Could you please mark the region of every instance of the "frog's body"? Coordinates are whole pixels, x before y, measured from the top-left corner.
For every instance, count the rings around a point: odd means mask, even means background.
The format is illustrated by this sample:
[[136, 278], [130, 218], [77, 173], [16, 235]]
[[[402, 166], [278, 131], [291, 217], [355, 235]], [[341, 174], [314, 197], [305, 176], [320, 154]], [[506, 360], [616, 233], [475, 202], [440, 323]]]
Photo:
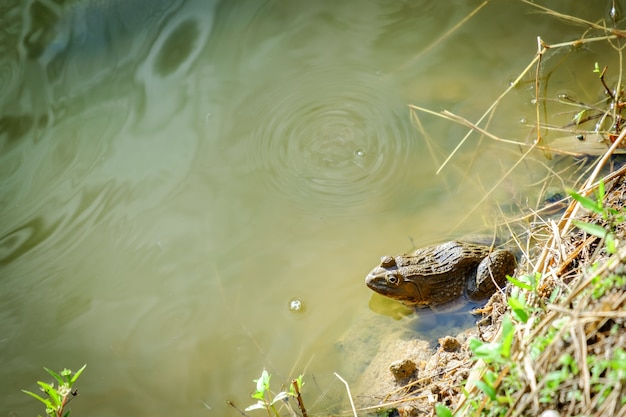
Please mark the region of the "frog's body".
[[488, 297], [506, 282], [506, 276], [514, 273], [516, 263], [514, 255], [510, 251], [499, 249], [493, 250], [488, 246], [456, 241], [452, 241], [419, 249], [412, 254], [393, 257], [387, 256], [382, 257], [380, 265], [374, 268], [366, 277], [366, 285], [375, 292], [414, 307], [435, 307], [450, 303], [464, 297], [471, 301], [479, 301]]

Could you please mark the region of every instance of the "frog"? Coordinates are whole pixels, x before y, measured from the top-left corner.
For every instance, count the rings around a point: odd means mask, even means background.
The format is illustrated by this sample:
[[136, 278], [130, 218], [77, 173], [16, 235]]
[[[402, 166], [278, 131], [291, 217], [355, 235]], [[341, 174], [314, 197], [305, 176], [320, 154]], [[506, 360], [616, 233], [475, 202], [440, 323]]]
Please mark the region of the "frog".
[[462, 300], [478, 303], [487, 299], [499, 288], [504, 287], [507, 275], [513, 276], [516, 266], [516, 258], [509, 249], [495, 249], [490, 246], [453, 240], [448, 242], [432, 245], [417, 249], [413, 253], [396, 256], [382, 256], [380, 262], [366, 277], [365, 282], [368, 287], [377, 293], [398, 301], [409, 307], [416, 308], [429, 308], [434, 311], [443, 306], [448, 306]]

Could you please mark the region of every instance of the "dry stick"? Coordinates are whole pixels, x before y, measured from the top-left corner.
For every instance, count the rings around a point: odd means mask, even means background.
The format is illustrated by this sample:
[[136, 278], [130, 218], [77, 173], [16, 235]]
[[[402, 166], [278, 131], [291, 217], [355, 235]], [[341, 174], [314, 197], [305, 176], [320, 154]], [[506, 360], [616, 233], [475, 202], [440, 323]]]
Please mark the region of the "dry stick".
[[408, 67], [419, 58], [431, 50], [449, 37], [457, 30], [468, 21], [475, 15], [485, 6], [486, 6], [489, 1], [490, 0], [486, 0], [467, 15], [460, 21], [436, 40], [420, 52], [404, 65], [398, 68], [398, 71]]
[[[597, 317], [608, 318], [626, 318], [626, 311], [594, 311], [592, 312], [582, 312], [577, 315], [577, 317], [582, 318], [593, 318]], [[562, 314], [571, 314], [571, 311], [554, 305], [549, 305], [546, 307], [550, 310], [554, 310]]]
[[[528, 150], [521, 156], [518, 160], [503, 176], [483, 197], [474, 207], [474, 208], [468, 211], [463, 219], [455, 225], [455, 228], [461, 224], [486, 200], [519, 164], [523, 162], [528, 155], [535, 149], [553, 150], [552, 149], [538, 145], [536, 140], [533, 144], [526, 144], [524, 143], [500, 138], [472, 123], [468, 120], [462, 117], [445, 110], [441, 113], [433, 111], [413, 105], [409, 105], [410, 109], [418, 110], [445, 118], [471, 128], [470, 132], [474, 130], [495, 140], [506, 143], [510, 143], [518, 145], [529, 146]], [[459, 146], [457, 146], [451, 155], [446, 160], [443, 165], [450, 159], [453, 153], [457, 150]], [[563, 152], [561, 153], [570, 154], [567, 152]]]
[[[509, 86], [491, 105], [479, 119], [475, 124], [476, 125], [480, 124], [487, 116], [499, 103], [503, 97], [507, 95], [521, 80], [526, 73], [530, 70], [537, 60], [539, 58], [536, 56], [531, 62], [513, 82]], [[436, 174], [439, 174], [460, 148], [465, 142], [473, 130], [470, 130], [461, 140], [450, 154], [442, 164], [436, 172]]]
[[[591, 184], [597, 176], [600, 170], [604, 165], [610, 156], [613, 150], [618, 146], [621, 141], [626, 135], [626, 129], [624, 129], [618, 138], [598, 164], [595, 169], [590, 178], [591, 181], [588, 181], [588, 184]], [[548, 248], [553, 240], [555, 238], [551, 238], [546, 245], [543, 252], [547, 252]], [[470, 381], [466, 387], [468, 392], [472, 390], [474, 386]], [[484, 369], [480, 371], [480, 375], [475, 375], [477, 380], [481, 378], [484, 371]], [[465, 401], [462, 399], [456, 409], [458, 411]], [[592, 277], [585, 282], [583, 287], [586, 287], [591, 281]], [[568, 298], [569, 303], [573, 297], [574, 291]], [[571, 222], [571, 218], [568, 219], [566, 223], [568, 227]], [[539, 269], [536, 267], [540, 264], [539, 262], [535, 268], [535, 272]], [[524, 405], [528, 404], [528, 398]], [[624, 253], [626, 257], [626, 248]], [[539, 391], [535, 390], [534, 392], [536, 393]], [[570, 204], [569, 210], [572, 206]], [[580, 290], [576, 291], [577, 294]], [[562, 218], [561, 222], [564, 220]], [[598, 275], [600, 272], [598, 270]], [[566, 216], [564, 213], [564, 217]], [[516, 415], [515, 413], [512, 415]]]
[[334, 375], [345, 385], [346, 389], [353, 413], [354, 417], [358, 417], [357, 414], [356, 409], [354, 404], [349, 386], [349, 385], [346, 380], [342, 378], [339, 374], [335, 372]]
[[[470, 128], [470, 129], [498, 142], [525, 147], [533, 147], [540, 150], [564, 155], [581, 157], [590, 155], [588, 151], [579, 152], [569, 151], [562, 147], [554, 148], [549, 146], [537, 145], [534, 141], [533, 143], [521, 142], [517, 140], [502, 138], [476, 125], [465, 118], [447, 110], [439, 112], [428, 109], [424, 107], [417, 106], [414, 104], [407, 105], [411, 111], [411, 118], [418, 121], [418, 118], [414, 111], [415, 110], [435, 116]], [[425, 137], [426, 132], [421, 124], [418, 128]], [[561, 130], [571, 133], [571, 130], [549, 127], [552, 130]], [[429, 144], [429, 148], [432, 156], [432, 148]], [[573, 135], [566, 138], [573, 138]]]
[[626, 245], [619, 250], [617, 254], [617, 258], [611, 258], [586, 279], [584, 282], [577, 286], [575, 290], [570, 293], [566, 300], [561, 304], [566, 305], [572, 302], [573, 299], [593, 281], [596, 277], [601, 275], [608, 270], [612, 270], [618, 266], [622, 261], [626, 259]]
[[[622, 133], [609, 149], [604, 156], [597, 166], [596, 169], [589, 179], [592, 180], [587, 182], [588, 184], [592, 183], [595, 178], [602, 167], [608, 160], [613, 151], [618, 147], [621, 141], [626, 134], [626, 128]], [[535, 267], [535, 271], [539, 270], [539, 266], [544, 264], [548, 249], [553, 239], [552, 237], [545, 246], [541, 256], [540, 255], [540, 260]], [[474, 384], [470, 382], [475, 378], [470, 378], [470, 380], [466, 386], [466, 390], [469, 392], [475, 388]], [[518, 161], [518, 165], [528, 153], [536, 147], [538, 147], [535, 142], [524, 156]], [[482, 376], [484, 369], [479, 371], [479, 375], [474, 375], [476, 380], [479, 380]], [[457, 406], [456, 411], [460, 411], [461, 407], [465, 401], [462, 399]], [[453, 152], [453, 153], [459, 148], [462, 143], [469, 135], [470, 131]], [[574, 209], [571, 204], [568, 208], [569, 213]], [[448, 162], [451, 157], [450, 155], [444, 162], [444, 166]], [[571, 220], [569, 218], [566, 223], [567, 227], [571, 224]], [[531, 65], [538, 60], [539, 54], [532, 62]], [[505, 174], [505, 178], [510, 173], [512, 169]], [[530, 64], [524, 72], [525, 73], [530, 68]], [[561, 223], [566, 216], [567, 212], [562, 218]], [[478, 131], [482, 130], [475, 125]], [[540, 52], [542, 53], [545, 52], [545, 49]], [[487, 114], [488, 113], [484, 113], [483, 117]], [[521, 78], [521, 74], [517, 81]], [[485, 197], [481, 202], [484, 201]], [[440, 170], [444, 167], [442, 166]], [[497, 186], [499, 184], [499, 183], [495, 185]], [[491, 189], [490, 193], [493, 191]], [[480, 363], [481, 361], [477, 362]], [[563, 229], [566, 230], [568, 229]]]
[[[591, 186], [595, 181], [600, 171], [608, 161], [616, 148], [618, 147], [626, 135], [626, 129], [623, 129], [619, 136], [597, 164], [594, 170], [581, 189], [581, 194], [587, 196], [593, 189]], [[575, 217], [581, 205], [577, 201], [573, 201], [568, 207], [558, 223], [558, 228], [562, 237], [569, 229], [572, 221]], [[539, 257], [533, 272], [546, 272], [547, 267], [546, 263], [549, 252], [549, 248], [552, 244], [555, 238], [551, 237], [547, 242]]]
[[587, 358], [588, 356], [588, 352], [586, 340], [586, 334], [581, 322], [577, 321], [572, 327], [570, 331], [572, 341], [572, 345], [575, 353], [575, 357], [579, 370], [580, 379], [582, 379], [583, 397], [583, 402], [584, 406], [588, 406], [591, 401], [591, 395], [590, 378]]
[[[616, 257], [611, 258], [592, 274], [583, 282], [577, 286], [575, 290], [571, 292], [567, 299], [563, 300], [560, 304], [564, 306], [571, 304], [572, 300], [598, 276], [602, 275], [606, 272], [615, 268], [626, 258], [626, 245], [617, 252]], [[560, 315], [564, 312], [556, 306], [552, 306], [548, 309], [551, 310], [537, 326], [531, 334], [529, 339], [533, 339], [540, 333], [541, 329], [549, 325]], [[521, 395], [513, 406], [513, 410], [518, 410], [513, 412], [512, 416], [517, 416], [521, 414], [526, 406], [538, 392], [537, 390], [526, 395], [523, 401]], [[562, 338], [563, 333], [568, 329], [564, 325], [554, 337], [554, 339]], [[545, 381], [540, 381], [538, 388], [543, 386]], [[571, 310], [568, 310], [570, 315], [572, 314]]]
[[410, 117], [413, 124], [420, 132], [423, 136], [425, 140], [431, 158], [438, 166], [439, 162], [435, 150], [433, 146], [434, 141], [428, 133], [422, 124], [417, 112], [413, 111], [412, 105], [409, 105], [410, 111]]
[[236, 406], [232, 401], [228, 400], [225, 402], [239, 412], [242, 416], [249, 417], [251, 417], [250, 416]]
[[542, 10], [548, 14], [564, 20], [569, 21], [580, 24], [585, 26], [589, 26], [595, 29], [599, 29], [609, 33], [613, 34], [617, 37], [626, 37], [626, 32], [617, 29], [611, 28], [601, 25], [582, 19], [573, 16], [562, 14], [548, 8], [532, 2], [528, 0], [520, 0], [523, 2], [534, 7], [538, 8]]
[[[617, 147], [623, 138], [626, 132], [625, 130], [607, 152], [602, 160], [598, 164], [597, 168], [592, 175], [592, 177], [587, 182], [587, 184], [591, 184], [597, 175], [600, 169], [606, 162], [612, 153]], [[513, 87], [521, 77], [521, 76], [526, 73], [529, 69], [540, 57], [545, 51], [546, 48], [544, 44], [544, 47], [531, 63], [512, 85]], [[457, 146], [452, 153], [440, 168], [437, 172], [438, 174], [444, 165], [445, 166], [452, 156], [464, 142], [467, 138], [471, 132], [471, 130], [462, 140]], [[550, 243], [550, 240], [544, 248], [541, 258], [541, 262], [538, 263], [537, 266], [544, 264], [546, 255], [547, 249]], [[484, 117], [495, 105], [500, 98], [504, 96], [511, 89], [509, 88], [491, 107], [476, 124], [480, 123]], [[457, 411], [460, 410], [461, 406], [464, 401], [462, 400], [457, 407]], [[468, 392], [475, 387], [468, 384]], [[565, 223], [568, 228], [571, 223], [569, 219]], [[569, 212], [573, 211], [572, 204], [568, 209]], [[562, 46], [560, 45], [552, 45], [552, 47]], [[538, 37], [539, 44], [541, 45], [542, 43]], [[537, 137], [540, 139], [539, 132]], [[539, 269], [536, 266], [535, 270]], [[606, 37], [602, 39], [607, 39]], [[536, 76], [536, 81], [538, 78]], [[561, 225], [563, 221], [562, 219]]]
[[[520, 157], [516, 163], [512, 165], [509, 169], [495, 185], [490, 189], [472, 209], [468, 211], [464, 217], [456, 224], [453, 230], [460, 226], [464, 222], [497, 188], [518, 166], [536, 147], [536, 143], [529, 147], [527, 151]], [[486, 131], [477, 126], [472, 124], [468, 120], [461, 117], [448, 112], [443, 112], [448, 116], [470, 126], [474, 130], [487, 133]]]
[[[520, 391], [515, 401], [511, 406], [508, 416], [517, 417], [523, 413], [528, 405], [531, 401], [536, 403], [538, 394], [545, 385], [547, 381], [544, 377], [541, 381], [535, 381], [535, 390], [527, 393], [523, 390]], [[544, 350], [541, 356], [534, 363], [536, 369], [543, 369], [546, 367], [545, 360], [549, 359]], [[557, 317], [556, 313], [552, 312], [545, 317], [539, 325], [545, 323], [549, 324]], [[568, 328], [564, 326], [554, 335], [553, 339], [559, 339], [563, 338]], [[519, 360], [527, 358], [529, 355], [524, 355], [521, 349], [513, 360]]]
[[[478, 120], [475, 124], [476, 125], [480, 124], [495, 108], [506, 95], [516, 86], [539, 59], [539, 54], [537, 54], [533, 60], [529, 63], [513, 82], [511, 82], [509, 86], [489, 107]], [[600, 37], [588, 38], [581, 40], [559, 43], [550, 45], [546, 45], [546, 49], [548, 48], [553, 49], [563, 47], [570, 47], [577, 44], [594, 42], [599, 41], [605, 41], [617, 38], [617, 35], [609, 35]], [[439, 174], [466, 141], [473, 131], [471, 129], [461, 140], [440, 166], [435, 174]], [[442, 117], [440, 113], [429, 110], [412, 105], [408, 106], [412, 108]], [[546, 52], [543, 49], [541, 53]], [[527, 146], [527, 144], [522, 144]]]
[[[584, 248], [584, 247], [589, 245], [592, 240], [597, 239], [593, 236], [589, 236], [586, 241], [576, 247], [565, 260], [561, 262], [557, 270], [551, 270], [549, 273], [555, 277], [563, 272], [563, 271]], [[623, 175], [626, 174], [626, 165], [604, 177], [603, 180], [606, 182]], [[542, 324], [537, 325], [532, 333], [527, 339], [532, 340], [542, 329]], [[560, 236], [556, 236], [558, 232], [558, 228], [554, 222], [552, 222], [553, 226], [552, 228], [557, 231], [553, 233], [554, 239], [560, 239]], [[532, 270], [536, 271], [540, 269], [536, 267]]]
[[307, 417], [307, 413], [303, 403], [297, 380], [293, 378], [292, 382], [292, 386], [293, 386], [297, 396], [298, 405], [302, 413], [302, 417]]
[[[408, 390], [414, 387], [414, 386], [422, 384], [426, 381], [450, 372], [463, 366], [467, 366], [471, 361], [463, 361], [453, 366], [439, 371], [433, 372], [416, 380], [396, 389], [396, 390], [390, 392], [385, 398], [398, 393], [403, 390]], [[417, 393], [426, 389], [426, 385], [425, 387], [419, 388], [410, 392]]]
[[360, 408], [359, 411], [366, 411], [379, 410], [382, 408], [391, 408], [395, 406], [414, 401], [422, 399], [428, 399], [432, 394], [426, 395], [420, 395], [402, 398], [401, 399], [387, 402], [371, 406]]
[[537, 59], [538, 59], [535, 71], [535, 101], [536, 119], [537, 127], [536, 125], [537, 138], [535, 144], [541, 143], [541, 123], [540, 112], [539, 87], [540, 89], [539, 80], [540, 70], [542, 61], [543, 53], [549, 48], [542, 40], [538, 35], [537, 40]]
[[[409, 103], [408, 107], [412, 110], [412, 117], [417, 118], [413, 111], [414, 110], [433, 115], [462, 125], [471, 129], [471, 131], [475, 131], [496, 141], [503, 143], [525, 147], [531, 147], [549, 152], [576, 157], [588, 156], [589, 152], [579, 152], [569, 151], [563, 148], [555, 148], [547, 146], [538, 145], [535, 143], [531, 143], [521, 142], [517, 140], [502, 138], [480, 127], [463, 117], [445, 110], [439, 112], [415, 105]], [[451, 158], [449, 156], [444, 164]], [[423, 128], [419, 129], [424, 134]], [[563, 130], [564, 131], [571, 132], [571, 130]], [[458, 145], [457, 147], [453, 152], [457, 151]]]

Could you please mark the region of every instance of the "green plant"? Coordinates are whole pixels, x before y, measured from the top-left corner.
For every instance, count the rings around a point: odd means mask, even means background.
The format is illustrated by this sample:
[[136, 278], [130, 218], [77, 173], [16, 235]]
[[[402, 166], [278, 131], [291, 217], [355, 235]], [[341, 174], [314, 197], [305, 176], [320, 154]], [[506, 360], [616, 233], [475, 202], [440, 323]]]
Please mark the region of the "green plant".
[[518, 277], [518, 278], [507, 276], [507, 280], [513, 284], [510, 295], [507, 299], [508, 304], [515, 316], [517, 320], [525, 324], [528, 320], [532, 312], [536, 310], [527, 302], [528, 292], [535, 294], [537, 293], [537, 286], [542, 274], [536, 273]]
[[469, 340], [469, 346], [476, 358], [482, 359], [488, 364], [494, 363], [505, 364], [511, 362], [510, 355], [515, 330], [512, 322], [509, 316], [505, 315], [502, 321], [502, 332], [501, 339], [495, 342], [487, 343], [475, 338]]
[[571, 197], [578, 202], [581, 206], [597, 215], [607, 223], [607, 227], [597, 224], [573, 220], [573, 224], [580, 229], [589, 234], [599, 238], [604, 239], [607, 251], [612, 254], [616, 252], [615, 226], [625, 221], [625, 215], [624, 211], [619, 211], [611, 207], [606, 207], [603, 202], [605, 197], [605, 186], [603, 181], [599, 181], [595, 200], [585, 196], [572, 190], [567, 190]]
[[626, 285], [626, 276], [612, 274], [607, 277], [599, 276], [595, 276], [592, 281], [592, 297], [596, 300], [600, 298], [609, 290], [615, 287], [622, 287]]
[[[504, 315], [502, 322], [502, 333], [500, 339], [496, 341], [488, 343], [482, 341], [478, 339], [470, 339], [469, 346], [474, 354], [476, 359], [482, 359], [487, 365], [480, 380], [474, 382], [475, 386], [491, 401], [489, 405], [490, 415], [502, 415], [513, 401], [512, 394], [515, 390], [516, 383], [510, 377], [515, 377], [517, 370], [516, 364], [511, 357], [511, 351], [514, 339], [515, 331], [514, 323], [509, 315]], [[470, 399], [469, 405], [476, 410], [482, 410], [484, 405], [479, 401], [473, 401]], [[507, 374], [510, 376], [504, 379], [505, 385], [501, 378]], [[500, 373], [505, 369], [505, 373]]]
[[25, 393], [36, 399], [44, 404], [46, 408], [46, 415], [53, 417], [66, 417], [70, 415], [70, 410], [63, 412], [69, 401], [77, 395], [77, 390], [73, 390], [73, 385], [86, 367], [84, 364], [75, 374], [70, 369], [65, 369], [59, 373], [57, 373], [47, 368], [43, 368], [57, 381], [58, 385], [55, 389], [54, 383], [49, 384], [41, 381], [36, 381], [42, 391], [46, 394], [48, 398], [44, 398], [39, 395], [27, 390], [21, 390]]
[[303, 376], [301, 375], [297, 378], [291, 381], [290, 388], [286, 391], [282, 391], [274, 395], [270, 387], [270, 383], [271, 375], [264, 369], [259, 379], [253, 380], [256, 384], [256, 391], [250, 396], [258, 402], [249, 406], [244, 410], [246, 411], [261, 409], [265, 409], [269, 417], [281, 417], [275, 404], [282, 402], [287, 408], [291, 416], [296, 416], [295, 412], [288, 401], [290, 397], [297, 400], [300, 409], [303, 417], [307, 416], [306, 411], [303, 405], [300, 393], [300, 389], [303, 384], [302, 380]]
[[450, 409], [446, 406], [443, 404], [439, 403], [435, 405], [435, 411], [438, 417], [452, 417], [453, 415]]

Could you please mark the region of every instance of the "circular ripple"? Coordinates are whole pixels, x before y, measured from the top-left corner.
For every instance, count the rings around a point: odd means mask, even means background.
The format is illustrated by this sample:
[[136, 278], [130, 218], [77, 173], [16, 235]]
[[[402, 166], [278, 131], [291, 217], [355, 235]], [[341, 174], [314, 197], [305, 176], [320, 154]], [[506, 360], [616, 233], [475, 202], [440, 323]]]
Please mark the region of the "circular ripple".
[[255, 128], [250, 149], [252, 159], [267, 172], [271, 185], [309, 209], [329, 209], [336, 213], [349, 212], [374, 196], [379, 199], [394, 191], [394, 180], [404, 175], [417, 142], [416, 133], [410, 123], [406, 105], [378, 75], [337, 69], [317, 69], [280, 79], [261, 91], [257, 91], [252, 101]]

